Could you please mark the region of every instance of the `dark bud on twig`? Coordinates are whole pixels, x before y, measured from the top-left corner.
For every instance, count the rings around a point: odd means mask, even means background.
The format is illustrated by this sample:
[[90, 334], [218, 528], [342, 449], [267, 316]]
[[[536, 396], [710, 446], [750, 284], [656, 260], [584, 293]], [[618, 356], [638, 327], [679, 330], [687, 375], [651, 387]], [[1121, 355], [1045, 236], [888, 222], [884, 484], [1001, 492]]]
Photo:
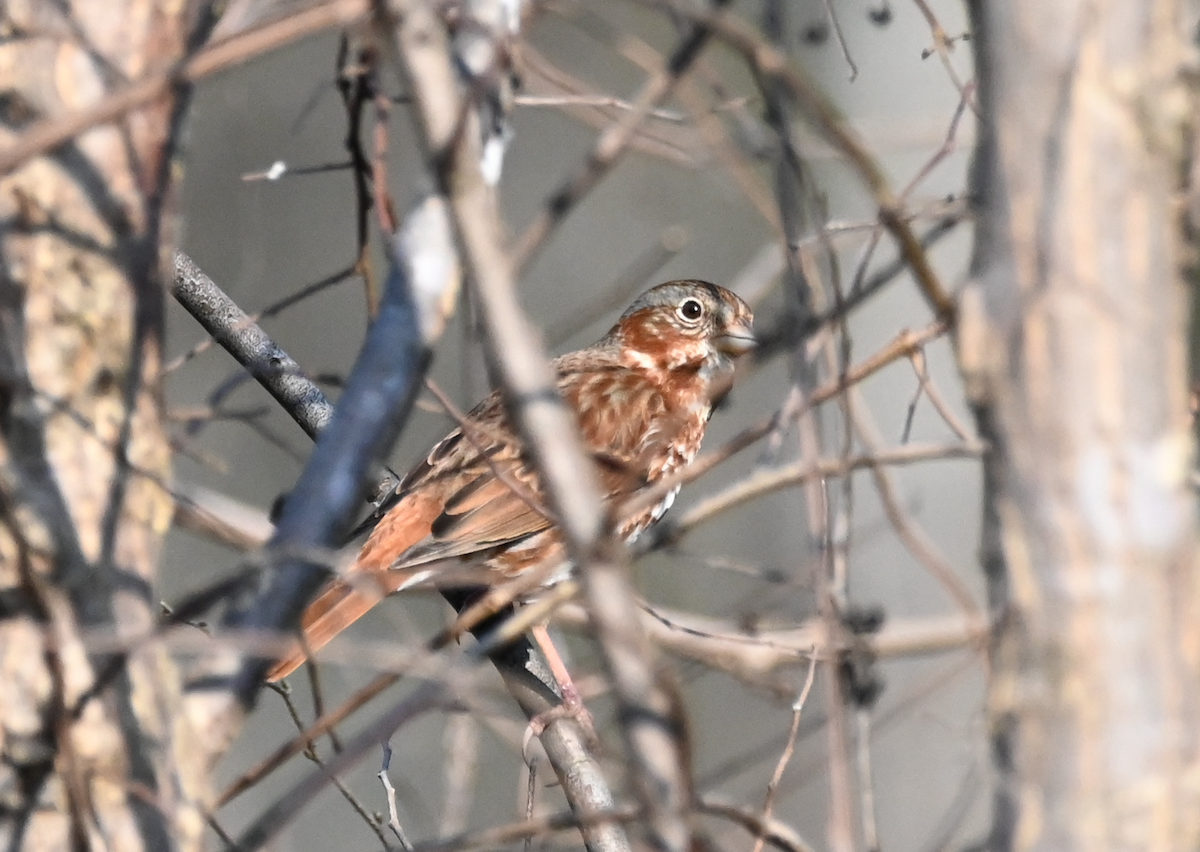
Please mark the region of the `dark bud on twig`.
[[825, 20], [814, 22], [803, 28], [800, 33], [800, 37], [805, 44], [811, 46], [819, 46], [823, 44], [828, 40], [830, 33], [829, 25]]
[[875, 26], [884, 27], [890, 24], [893, 18], [893, 13], [889, 3], [884, 2], [880, 7], [868, 10], [868, 18]]
[[838, 669], [847, 698], [854, 706], [864, 709], [871, 708], [883, 692], [884, 680], [878, 669], [876, 653], [862, 637], [877, 633], [882, 627], [886, 617], [881, 606], [860, 606], [849, 608], [841, 614], [842, 623], [853, 636], [851, 646], [843, 655]]

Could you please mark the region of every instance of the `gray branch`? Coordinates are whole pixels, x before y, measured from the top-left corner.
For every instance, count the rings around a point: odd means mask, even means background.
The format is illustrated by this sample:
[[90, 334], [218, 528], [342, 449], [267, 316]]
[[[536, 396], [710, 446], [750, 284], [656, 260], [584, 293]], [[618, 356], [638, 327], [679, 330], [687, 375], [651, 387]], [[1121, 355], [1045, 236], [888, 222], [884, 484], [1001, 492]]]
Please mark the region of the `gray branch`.
[[333, 405], [316, 385], [304, 375], [298, 364], [281, 348], [248, 316], [183, 252], [177, 251], [175, 255], [175, 274], [171, 286], [171, 295], [194, 317], [216, 342], [238, 361], [256, 381], [266, 389], [314, 441], [329, 422], [333, 413]]

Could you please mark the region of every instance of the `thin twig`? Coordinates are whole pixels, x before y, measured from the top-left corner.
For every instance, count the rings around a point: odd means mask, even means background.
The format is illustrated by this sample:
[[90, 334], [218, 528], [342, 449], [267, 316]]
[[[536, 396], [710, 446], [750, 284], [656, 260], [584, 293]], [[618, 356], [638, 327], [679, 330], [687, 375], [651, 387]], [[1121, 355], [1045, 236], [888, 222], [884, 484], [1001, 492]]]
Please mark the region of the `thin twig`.
[[749, 808], [719, 801], [711, 797], [704, 797], [697, 801], [696, 808], [699, 813], [727, 820], [740, 826], [756, 838], [763, 838], [764, 841], [782, 852], [815, 852], [815, 848], [801, 837], [796, 830], [776, 819], [764, 820], [755, 812]]
[[367, 157], [362, 137], [363, 114], [366, 103], [375, 97], [375, 81], [376, 75], [374, 53], [368, 48], [359, 49], [351, 62], [350, 34], [344, 31], [340, 37], [337, 61], [337, 87], [346, 115], [346, 134], [344, 145], [351, 161], [355, 196], [356, 252], [355, 270], [363, 280], [368, 317], [372, 318], [377, 314], [379, 306], [379, 291], [374, 277], [370, 247], [370, 213], [375, 204], [374, 190], [380, 185], [373, 182], [375, 165], [378, 160]]
[[[933, 540], [909, 515], [898, 496], [898, 490], [891, 473], [886, 467], [874, 466], [870, 471], [889, 522], [905, 546], [942, 587], [965, 615], [978, 614], [980, 606], [972, 592], [958, 575], [953, 566], [939, 550]], [[878, 450], [881, 440], [856, 389], [851, 389], [847, 395], [856, 435], [869, 454]], [[976, 444], [974, 448], [982, 454], [983, 446]]]
[[849, 79], [852, 83], [858, 77], [858, 68], [853, 59], [838, 16], [831, 0], [822, 0], [844, 59], [849, 69]]
[[[322, 772], [309, 774], [290, 787], [248, 827], [238, 842], [242, 848], [252, 850], [269, 842], [323, 789], [329, 778], [345, 772], [395, 731], [443, 704], [452, 696], [462, 700], [469, 692], [468, 670], [472, 663], [494, 656], [502, 659], [507, 655], [527, 656], [528, 646], [514, 646], [513, 641], [544, 615], [536, 605], [527, 607], [484, 635], [452, 664], [439, 666], [437, 678], [426, 681], [346, 742], [343, 751], [329, 760]], [[558, 697], [546, 684], [546, 675], [535, 674], [509, 662], [496, 665], [529, 718], [558, 705]], [[587, 753], [582, 742], [584, 735], [578, 723], [569, 719], [557, 719], [546, 729], [558, 731], [555, 737], [542, 736], [542, 744], [552, 762], [558, 763], [568, 757]], [[602, 777], [585, 762], [570, 766], [574, 776], [568, 783], [600, 786], [600, 791], [591, 790], [588, 812], [581, 820], [612, 811], [612, 801], [601, 802], [607, 790]], [[600, 826], [585, 825], [585, 836], [594, 837]], [[572, 802], [573, 808], [580, 811], [580, 803]], [[523, 673], [524, 677], [521, 684], [515, 682]]]
[[[975, 654], [957, 655], [930, 673], [904, 686], [890, 704], [878, 713], [873, 733], [878, 736], [908, 717], [913, 709], [970, 672], [978, 670]], [[707, 790], [747, 771], [756, 770], [764, 759], [777, 755], [783, 744], [786, 735], [780, 734], [755, 745], [748, 745], [737, 754], [707, 771], [699, 780], [702, 789]], [[822, 768], [826, 759], [822, 752], [798, 762], [790, 776], [793, 790], [821, 782], [823, 778]], [[801, 738], [821, 733], [825, 723], [825, 716], [820, 710], [807, 714], [801, 730]]]
[[972, 84], [963, 84], [953, 66], [949, 55], [954, 40], [948, 37], [944, 29], [925, 0], [912, 0], [925, 18], [930, 28], [934, 45], [933, 49], [937, 54], [949, 78], [964, 102], [971, 100], [969, 93]]
[[[818, 658], [814, 655], [810, 661], [806, 678], [799, 695], [792, 707], [792, 720], [784, 750], [781, 754], [769, 783], [761, 817], [763, 826], [768, 825], [772, 817], [777, 789], [784, 772], [793, 755], [799, 731], [802, 711], [814, 682]], [[765, 841], [765, 834], [759, 833], [756, 839], [752, 852], [762, 852]]]
[[[631, 111], [636, 108], [634, 104], [614, 96], [604, 95], [570, 95], [550, 96], [518, 95], [515, 99], [516, 105], [532, 107], [591, 106], [611, 107]], [[676, 111], [664, 109], [653, 109], [648, 112], [647, 116], [677, 123], [682, 123], [686, 119]]]
[[[525, 821], [532, 821], [534, 817], [536, 801], [538, 756], [534, 754], [527, 762], [527, 782], [525, 792]], [[527, 836], [524, 844], [525, 852], [531, 852], [533, 836]]]
[[305, 750], [308, 746], [400, 679], [400, 674], [386, 673], [377, 676], [334, 710], [317, 720], [301, 733], [277, 748], [274, 752], [237, 778], [216, 798], [215, 807], [220, 808], [253, 787], [293, 756]]
[[[379, 840], [386, 852], [391, 848], [387, 839], [377, 822], [339, 777], [333, 777], [332, 782], [357, 815], [364, 821]], [[304, 726], [294, 702], [289, 688], [284, 684], [271, 684], [270, 688], [281, 696], [290, 717], [298, 730], [303, 730]], [[317, 752], [316, 743], [310, 741], [305, 752], [306, 757], [318, 766], [324, 768], [325, 764]]]
[[[590, 153], [576, 171], [553, 192], [536, 220], [527, 227], [518, 241], [512, 257], [513, 268], [520, 270], [527, 268], [554, 229], [590, 190], [608, 173], [628, 146], [642, 120], [668, 97], [675, 84], [688, 69], [710, 38], [710, 30], [708, 24], [700, 23], [692, 28], [677, 45], [665, 66], [648, 80], [634, 100], [632, 108], [626, 112], [597, 139]], [[722, 9], [729, 0], [714, 0], [713, 9]]]
[[909, 359], [918, 378], [919, 389], [930, 401], [943, 420], [960, 439], [966, 441], [975, 440], [972, 432], [956, 415], [940, 392], [928, 373], [928, 365], [923, 348], [913, 352]]
[[380, 771], [377, 775], [384, 789], [388, 812], [388, 824], [397, 838], [402, 848], [411, 852], [413, 847], [402, 827], [399, 817], [396, 799], [396, 791], [390, 780], [389, 773], [392, 751], [390, 741], [385, 741], [382, 745], [382, 759]]
[[657, 240], [628, 264], [612, 284], [604, 287], [595, 299], [550, 323], [547, 341], [549, 347], [556, 348], [597, 321], [602, 315], [624, 306], [645, 286], [647, 280], [685, 248], [689, 240], [688, 231], [681, 226], [675, 225], [663, 229]]
[[[622, 517], [631, 516], [655, 504], [676, 487], [691, 482], [707, 473], [742, 450], [752, 445], [770, 433], [781, 422], [778, 414], [745, 429], [728, 441], [719, 449], [701, 456], [680, 471], [662, 479], [653, 487], [622, 505], [619, 510]], [[824, 384], [813, 392], [799, 411], [791, 412], [794, 416], [831, 399], [899, 359], [907, 357], [915, 349], [947, 332], [944, 324], [937, 322], [917, 332], [903, 331], [888, 345], [846, 372], [845, 379]], [[643, 537], [646, 544], [639, 543], [639, 550], [663, 538], [669, 539], [670, 520], [650, 529]]]

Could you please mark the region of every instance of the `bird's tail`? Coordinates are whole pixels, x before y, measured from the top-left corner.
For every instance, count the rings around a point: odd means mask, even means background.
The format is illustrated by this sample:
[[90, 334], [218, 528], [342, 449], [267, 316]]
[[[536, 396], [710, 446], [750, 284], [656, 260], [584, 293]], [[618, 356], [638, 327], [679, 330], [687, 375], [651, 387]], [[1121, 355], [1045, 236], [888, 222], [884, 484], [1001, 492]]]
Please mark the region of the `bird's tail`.
[[421, 579], [428, 574], [401, 569], [398, 563], [401, 554], [428, 534], [432, 523], [442, 510], [443, 502], [437, 494], [416, 493], [407, 495], [380, 520], [358, 554], [353, 567], [346, 572], [345, 579], [337, 579], [309, 605], [302, 616], [303, 644], [298, 642], [295, 650], [277, 663], [267, 675], [268, 681], [273, 682], [285, 677], [301, 665], [309, 655], [320, 649], [384, 598]]
[[363, 616], [381, 600], [399, 589], [409, 577], [407, 571], [364, 576], [354, 584], [338, 579], [316, 598], [305, 611], [302, 621], [304, 644], [278, 662], [267, 675], [268, 682], [275, 682], [287, 676], [304, 663], [309, 654], [315, 653], [342, 631]]

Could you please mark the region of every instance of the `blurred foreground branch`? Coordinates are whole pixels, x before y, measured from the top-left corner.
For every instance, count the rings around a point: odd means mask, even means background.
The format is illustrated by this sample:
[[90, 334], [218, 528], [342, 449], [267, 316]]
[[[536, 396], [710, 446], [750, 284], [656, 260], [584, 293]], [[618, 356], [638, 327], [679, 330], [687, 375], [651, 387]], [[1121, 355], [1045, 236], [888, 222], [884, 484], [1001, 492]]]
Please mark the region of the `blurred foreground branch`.
[[989, 846], [999, 849], [1079, 850], [1192, 847], [1200, 835], [1200, 630], [1200, 576], [1197, 572], [1196, 501], [1189, 479], [1195, 432], [1188, 410], [1188, 296], [1180, 222], [1181, 181], [1195, 128], [1193, 31], [1182, 3], [1113, 2], [1090, 7], [1067, 4], [1050, 20], [1041, 0], [970, 3], [981, 121], [970, 190], [977, 220], [971, 274], [961, 302], [958, 354], [981, 437], [986, 441], [983, 557], [992, 611], [999, 616], [992, 639], [989, 714], [995, 802]]

